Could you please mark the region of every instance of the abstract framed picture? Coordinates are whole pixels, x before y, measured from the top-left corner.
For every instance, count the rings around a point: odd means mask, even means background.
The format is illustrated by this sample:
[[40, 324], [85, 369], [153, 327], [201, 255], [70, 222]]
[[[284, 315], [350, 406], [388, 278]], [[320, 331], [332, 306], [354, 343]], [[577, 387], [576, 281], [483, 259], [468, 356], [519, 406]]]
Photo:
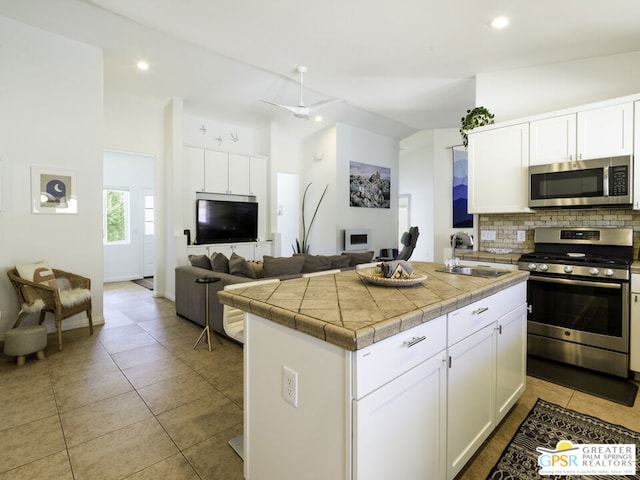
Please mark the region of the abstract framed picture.
[[378, 208], [390, 208], [390, 193], [391, 183], [390, 178], [391, 172], [391, 168], [351, 161], [350, 164], [350, 206], [355, 207]]
[[32, 213], [37, 214], [78, 214], [78, 209], [76, 178], [75, 171], [32, 166], [31, 169], [31, 191]]
[[452, 203], [453, 207], [452, 212], [452, 224], [453, 228], [473, 228], [473, 214], [468, 213], [468, 154], [466, 149], [461, 146], [456, 146], [452, 148], [453, 152], [453, 176]]

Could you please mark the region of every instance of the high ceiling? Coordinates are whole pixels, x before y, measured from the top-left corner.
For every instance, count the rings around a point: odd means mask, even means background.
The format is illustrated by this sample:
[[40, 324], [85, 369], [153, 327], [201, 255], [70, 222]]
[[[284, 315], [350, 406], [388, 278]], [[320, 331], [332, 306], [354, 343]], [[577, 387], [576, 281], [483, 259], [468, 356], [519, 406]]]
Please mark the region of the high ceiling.
[[[394, 2], [367, 0], [0, 0], [0, 14], [104, 49], [105, 96], [120, 94], [184, 97], [186, 111], [232, 123], [255, 125], [270, 118], [301, 136], [323, 125], [292, 118], [293, 114], [260, 102], [260, 98], [294, 106], [299, 101], [296, 66], [307, 65], [305, 102], [309, 104], [332, 97], [344, 100], [322, 110], [326, 122], [341, 121], [402, 138], [419, 129], [457, 127], [466, 109], [475, 106], [475, 78], [478, 74], [636, 51], [640, 51], [640, 0], [539, 0], [527, 2], [516, 0], [398, 0]], [[490, 27], [489, 22], [498, 15], [508, 16], [510, 25], [500, 31]], [[142, 58], [150, 64], [150, 71], [138, 72], [134, 64]]]

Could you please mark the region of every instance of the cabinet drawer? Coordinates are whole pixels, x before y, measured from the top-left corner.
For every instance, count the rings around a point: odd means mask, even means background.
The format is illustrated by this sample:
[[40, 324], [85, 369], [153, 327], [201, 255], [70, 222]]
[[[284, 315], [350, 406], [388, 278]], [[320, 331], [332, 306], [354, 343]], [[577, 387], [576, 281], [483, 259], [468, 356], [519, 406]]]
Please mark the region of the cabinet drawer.
[[640, 292], [640, 274], [632, 274], [631, 277], [631, 291], [635, 293]]
[[355, 399], [359, 399], [436, 354], [446, 348], [446, 316], [442, 316], [425, 323], [365, 348], [354, 352], [353, 371], [353, 394]]
[[526, 282], [522, 282], [486, 298], [479, 300], [448, 314], [447, 324], [448, 334], [448, 346], [452, 345], [463, 339], [491, 323], [520, 305], [526, 302]]

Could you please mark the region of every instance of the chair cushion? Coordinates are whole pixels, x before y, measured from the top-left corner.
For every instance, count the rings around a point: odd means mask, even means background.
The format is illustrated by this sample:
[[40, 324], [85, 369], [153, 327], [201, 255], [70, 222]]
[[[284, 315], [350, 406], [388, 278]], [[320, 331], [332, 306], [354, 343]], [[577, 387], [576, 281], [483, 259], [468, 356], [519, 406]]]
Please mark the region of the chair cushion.
[[64, 307], [70, 307], [84, 303], [91, 298], [91, 294], [90, 290], [86, 289], [76, 288], [68, 290], [63, 290], [59, 292], [60, 297], [60, 301]]
[[231, 274], [253, 279], [257, 278], [255, 271], [249, 264], [246, 259], [238, 255], [234, 252], [231, 256], [229, 260], [229, 273]]
[[55, 276], [52, 269], [49, 266], [47, 261], [42, 261], [34, 264], [26, 264], [16, 265], [16, 268], [20, 277], [33, 282], [47, 285], [54, 288], [58, 287]]

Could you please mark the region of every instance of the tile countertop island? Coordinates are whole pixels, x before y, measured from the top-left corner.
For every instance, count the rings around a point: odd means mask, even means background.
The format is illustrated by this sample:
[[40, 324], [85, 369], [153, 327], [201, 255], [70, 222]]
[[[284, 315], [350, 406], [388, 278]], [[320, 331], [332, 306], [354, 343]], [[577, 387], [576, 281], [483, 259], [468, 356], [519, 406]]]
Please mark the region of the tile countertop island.
[[505, 270], [506, 274], [489, 278], [438, 272], [444, 264], [412, 262], [415, 271], [428, 276], [425, 282], [413, 286], [395, 287], [375, 285], [361, 280], [356, 270], [244, 287], [218, 293], [221, 302], [245, 311], [244, 378], [244, 477], [248, 480], [387, 480], [391, 478], [452, 480], [515, 404], [526, 387], [526, 283], [528, 272]]
[[458, 309], [513, 285], [527, 280], [528, 272], [514, 271], [496, 278], [486, 278], [437, 272], [445, 266], [439, 263], [411, 262], [414, 270], [427, 276], [427, 280], [421, 284], [408, 287], [392, 287], [373, 285], [363, 282], [354, 270], [338, 274], [296, 279], [253, 287], [218, 292], [221, 302], [326, 341], [350, 351], [358, 350], [425, 322]]

